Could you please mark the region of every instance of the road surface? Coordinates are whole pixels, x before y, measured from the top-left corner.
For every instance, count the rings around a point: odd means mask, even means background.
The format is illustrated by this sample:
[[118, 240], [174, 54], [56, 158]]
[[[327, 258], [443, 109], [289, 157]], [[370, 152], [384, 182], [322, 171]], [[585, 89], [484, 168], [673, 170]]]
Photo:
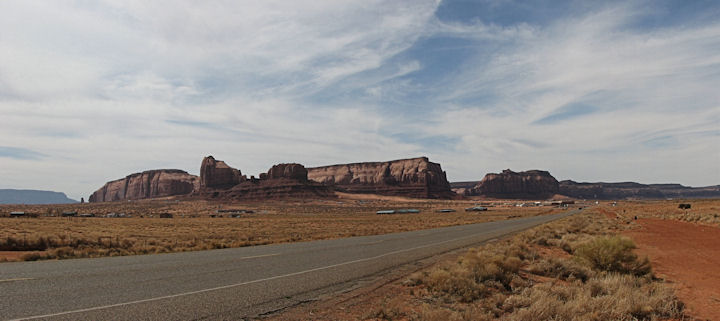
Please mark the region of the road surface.
[[573, 214], [578, 210], [559, 214], [383, 235], [205, 251], [152, 255], [49, 261], [0, 263], [0, 320], [234, 320], [253, 317], [352, 286], [353, 281], [382, 273], [406, 264], [485, 241]]

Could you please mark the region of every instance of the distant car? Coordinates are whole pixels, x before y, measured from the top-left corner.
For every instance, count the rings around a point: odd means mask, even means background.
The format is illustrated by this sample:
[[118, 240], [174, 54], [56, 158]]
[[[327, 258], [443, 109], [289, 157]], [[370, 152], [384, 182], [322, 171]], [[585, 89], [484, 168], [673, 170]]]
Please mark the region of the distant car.
[[456, 212], [456, 210], [452, 209], [439, 209], [441, 210], [437, 210], [437, 212], [444, 213]]
[[485, 211], [489, 210], [485, 207], [480, 206], [476, 206], [474, 207], [467, 208], [464, 210], [468, 212], [475, 211]]

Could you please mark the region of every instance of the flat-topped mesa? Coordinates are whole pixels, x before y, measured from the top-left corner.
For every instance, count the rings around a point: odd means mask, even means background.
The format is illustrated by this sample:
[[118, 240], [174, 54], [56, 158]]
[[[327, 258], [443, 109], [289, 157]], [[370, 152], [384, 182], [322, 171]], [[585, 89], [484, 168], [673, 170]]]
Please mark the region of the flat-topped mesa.
[[200, 189], [227, 189], [239, 184], [245, 180], [240, 171], [240, 170], [231, 167], [223, 161], [215, 160], [213, 156], [206, 156], [201, 163], [200, 176]]
[[197, 188], [199, 181], [197, 176], [189, 174], [185, 171], [173, 169], [162, 169], [158, 170], [151, 170], [129, 175], [124, 178], [108, 182], [89, 197], [89, 202], [106, 202], [124, 200], [134, 200], [172, 196], [189, 194]]
[[605, 183], [607, 182], [580, 183], [570, 180], [565, 180], [560, 182], [560, 194], [575, 198], [608, 200], [613, 199], [617, 200], [624, 199], [655, 199], [678, 198], [715, 198], [720, 197], [720, 186], [694, 187], [690, 187], [677, 184], [643, 184], [631, 182]]
[[499, 174], [495, 173], [489, 173], [471, 190], [470, 194], [496, 198], [521, 199], [543, 199], [551, 197], [559, 192], [559, 183], [549, 172], [540, 170], [532, 170], [521, 172], [515, 172], [508, 169]]
[[317, 182], [334, 187], [341, 191], [352, 193], [368, 193], [386, 195], [404, 196], [418, 198], [450, 198], [455, 195], [451, 190], [444, 171], [442, 171], [440, 164], [431, 162], [425, 157], [413, 158], [382, 162], [368, 162], [336, 165], [308, 168], [308, 179]]

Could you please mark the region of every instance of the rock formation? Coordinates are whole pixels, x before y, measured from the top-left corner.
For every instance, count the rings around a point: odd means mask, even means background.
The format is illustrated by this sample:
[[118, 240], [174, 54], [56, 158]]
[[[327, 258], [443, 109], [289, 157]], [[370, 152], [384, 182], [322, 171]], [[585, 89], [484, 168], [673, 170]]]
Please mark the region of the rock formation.
[[465, 191], [465, 195], [476, 195], [495, 198], [520, 199], [543, 199], [551, 197], [559, 192], [559, 183], [548, 171], [532, 170], [521, 172], [515, 172], [508, 169], [501, 172], [503, 173], [489, 173], [483, 179], [470, 189]]
[[94, 192], [89, 198], [89, 202], [105, 202], [123, 200], [133, 200], [171, 196], [178, 195], [185, 195], [190, 193], [197, 188], [198, 182], [198, 177], [181, 170], [167, 169], [153, 170], [132, 174], [124, 178], [112, 181], [107, 183], [101, 188]]
[[224, 161], [217, 161], [211, 156], [206, 156], [201, 163], [200, 176], [200, 188], [218, 188], [223, 189], [232, 187], [240, 183], [245, 180], [240, 171], [227, 165]]
[[282, 179], [280, 178], [293, 179], [303, 181], [308, 181], [308, 171], [303, 165], [292, 163], [294, 164], [282, 164], [274, 165], [267, 173], [267, 178], [270, 179]]
[[677, 198], [705, 198], [720, 197], [720, 186], [696, 187], [689, 187], [678, 184], [651, 184], [647, 185], [633, 182], [607, 183], [600, 182], [596, 183], [580, 183], [569, 180], [560, 181], [560, 194], [574, 198], [585, 199], [598, 199], [602, 200], [623, 199], [654, 199]]
[[430, 162], [427, 157], [414, 158], [383, 162], [372, 162], [344, 164], [312, 168], [308, 168], [308, 178], [313, 181], [335, 187], [338, 190], [353, 193], [368, 193], [414, 197], [419, 198], [449, 198], [453, 196], [446, 174], [441, 168], [440, 164]]
[[[237, 184], [233, 186], [221, 185], [213, 185], [222, 187], [202, 186], [195, 195], [208, 198], [231, 199], [263, 199], [286, 198], [301, 198], [334, 197], [334, 193], [330, 187], [314, 182], [308, 181], [308, 171], [303, 165], [297, 164], [279, 164], [274, 166], [266, 173], [260, 174], [258, 179], [253, 178], [249, 179], [243, 179]], [[203, 174], [207, 171], [201, 171], [201, 181], [204, 181]]]

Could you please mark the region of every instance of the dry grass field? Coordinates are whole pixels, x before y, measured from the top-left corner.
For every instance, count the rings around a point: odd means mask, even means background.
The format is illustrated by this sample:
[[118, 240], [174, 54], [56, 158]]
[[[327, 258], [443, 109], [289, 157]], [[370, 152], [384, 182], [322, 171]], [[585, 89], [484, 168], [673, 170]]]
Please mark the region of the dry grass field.
[[[39, 217], [16, 218], [0, 217], [0, 261], [77, 258], [174, 252], [210, 249], [371, 235], [500, 220], [515, 217], [541, 215], [555, 213], [562, 209], [547, 207], [522, 208], [511, 206], [492, 207], [487, 212], [465, 212], [464, 208], [475, 205], [471, 201], [420, 200], [391, 197], [380, 197], [341, 195], [340, 199], [324, 200], [301, 200], [231, 203], [222, 203], [206, 201], [187, 201], [161, 200], [69, 205], [0, 205], [0, 215], [8, 216], [11, 211], [22, 211]], [[124, 213], [132, 218], [80, 217], [60, 217], [62, 212], [74, 211], [102, 216], [111, 213]], [[375, 215], [379, 209], [420, 209], [420, 214]], [[246, 209], [254, 212], [233, 218], [217, 213], [218, 209]], [[453, 208], [457, 212], [439, 213], [437, 209]], [[158, 218], [163, 213], [173, 214], [173, 218]]]

